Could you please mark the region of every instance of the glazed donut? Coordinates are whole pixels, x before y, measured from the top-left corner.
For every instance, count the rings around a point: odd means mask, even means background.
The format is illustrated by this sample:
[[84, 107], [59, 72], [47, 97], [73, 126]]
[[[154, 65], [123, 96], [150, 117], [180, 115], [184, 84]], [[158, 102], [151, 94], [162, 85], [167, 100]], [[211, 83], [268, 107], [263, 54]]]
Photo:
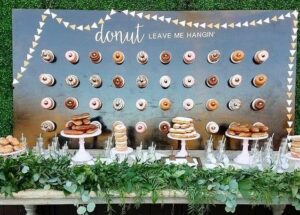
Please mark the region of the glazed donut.
[[75, 50], [72, 50], [68, 51], [65, 53], [65, 57], [70, 63], [74, 64], [78, 63], [79, 59], [79, 55]]
[[125, 58], [125, 56], [123, 52], [119, 51], [115, 51], [113, 54], [113, 59], [116, 64], [122, 64], [124, 62]]
[[266, 75], [264, 74], [259, 74], [255, 76], [252, 81], [253, 85], [258, 88], [264, 86], [268, 79]]
[[55, 82], [55, 81], [54, 77], [50, 74], [46, 74], [44, 73], [40, 75], [39, 78], [40, 82], [45, 85], [49, 86], [53, 86]]
[[229, 85], [234, 88], [240, 85], [242, 81], [242, 76], [238, 74], [234, 75], [229, 79]]
[[211, 88], [217, 85], [219, 81], [219, 80], [218, 76], [214, 75], [210, 75], [212, 76], [207, 77], [206, 81], [206, 85]]
[[52, 51], [50, 50], [43, 49], [41, 52], [41, 56], [43, 60], [44, 61], [48, 63], [52, 63], [55, 59], [55, 57]]
[[125, 103], [123, 99], [121, 98], [115, 98], [113, 101], [113, 108], [118, 111], [123, 109], [125, 105]]
[[237, 50], [233, 52], [232, 53], [230, 58], [232, 63], [236, 64], [239, 63], [244, 59], [245, 55], [243, 51], [241, 50]]
[[77, 76], [75, 75], [68, 75], [65, 80], [66, 84], [72, 87], [73, 88], [77, 87], [78, 86], [80, 82]]
[[165, 111], [170, 109], [172, 104], [170, 100], [166, 98], [162, 98], [159, 102], [159, 105], [161, 109]]
[[93, 125], [95, 125], [100, 131], [102, 128], [102, 124], [98, 121], [94, 121], [90, 123]]
[[148, 79], [147, 76], [143, 75], [139, 75], [136, 80], [137, 86], [140, 88], [145, 88], [146, 87], [148, 83]]
[[56, 126], [54, 122], [49, 120], [45, 120], [47, 121], [43, 121], [41, 124], [41, 129], [46, 132], [51, 132], [55, 130]]
[[228, 108], [233, 111], [236, 110], [240, 109], [242, 104], [242, 102], [238, 99], [231, 99], [228, 104]]
[[48, 97], [46, 97], [42, 99], [41, 104], [42, 108], [51, 110], [52, 109], [55, 107], [55, 102], [52, 98]]
[[89, 107], [94, 110], [98, 110], [102, 107], [102, 103], [100, 99], [98, 98], [92, 98], [89, 103]]
[[184, 76], [183, 82], [183, 86], [187, 88], [189, 88], [193, 86], [195, 82], [195, 80], [193, 76], [186, 76], [185, 78]]
[[160, 83], [161, 87], [165, 89], [169, 87], [171, 83], [171, 78], [170, 77], [165, 75], [166, 76], [162, 76], [160, 79]]
[[92, 86], [96, 88], [99, 88], [102, 84], [102, 80], [100, 76], [96, 74], [95, 74], [91, 76], [90, 75], [89, 81]]
[[258, 111], [264, 109], [265, 105], [265, 100], [260, 98], [257, 98], [252, 101], [251, 106], [253, 110]]
[[100, 63], [102, 59], [102, 56], [100, 52], [98, 51], [92, 51], [89, 53], [89, 57], [92, 62], [96, 64]]
[[138, 99], [136, 103], [136, 107], [137, 109], [143, 111], [146, 107], [147, 105], [147, 101], [144, 99]]
[[254, 56], [254, 58], [253, 58], [255, 63], [258, 64], [264, 63], [269, 57], [269, 55], [268, 51], [264, 50], [259, 50], [261, 51], [257, 51]]
[[118, 75], [117, 75], [113, 77], [113, 83], [116, 88], [122, 88], [124, 86], [125, 82], [124, 78], [122, 76]]
[[148, 54], [144, 51], [140, 51], [139, 53], [138, 51], [137, 57], [136, 57], [138, 62], [141, 64], [146, 64], [148, 61]]
[[191, 110], [194, 106], [194, 101], [191, 99], [185, 99], [183, 102], [183, 108], [186, 110]]
[[160, 133], [167, 134], [168, 134], [171, 127], [170, 123], [166, 121], [163, 121], [159, 123], [159, 130], [162, 132]]
[[212, 111], [216, 110], [219, 106], [219, 102], [215, 99], [210, 99], [206, 102], [206, 106], [207, 110]]
[[78, 106], [78, 100], [76, 98], [72, 97], [68, 97], [68, 99], [67, 97], [64, 103], [65, 107], [67, 107], [69, 109], [73, 110], [77, 108]]
[[216, 133], [219, 131], [219, 126], [216, 122], [212, 121], [211, 121], [207, 123], [206, 127], [206, 131], [209, 133], [215, 134]]
[[185, 64], [190, 64], [194, 62], [195, 58], [196, 57], [194, 52], [192, 51], [188, 51], [186, 52], [185, 52], [183, 56], [183, 60]]
[[170, 52], [168, 51], [162, 51], [160, 54], [160, 59], [161, 63], [165, 64], [169, 64], [172, 58], [172, 56]]
[[122, 121], [115, 121], [112, 125], [112, 131], [114, 132], [117, 125], [123, 125], [125, 128], [125, 132], [126, 130], [126, 128], [124, 124]]
[[141, 122], [136, 123], [135, 128], [135, 130], [139, 133], [143, 133], [147, 130], [147, 126], [145, 122], [139, 121]]
[[212, 63], [217, 63], [220, 59], [220, 51], [218, 50], [212, 50], [212, 51], [208, 53], [207, 59], [209, 63], [214, 64]]

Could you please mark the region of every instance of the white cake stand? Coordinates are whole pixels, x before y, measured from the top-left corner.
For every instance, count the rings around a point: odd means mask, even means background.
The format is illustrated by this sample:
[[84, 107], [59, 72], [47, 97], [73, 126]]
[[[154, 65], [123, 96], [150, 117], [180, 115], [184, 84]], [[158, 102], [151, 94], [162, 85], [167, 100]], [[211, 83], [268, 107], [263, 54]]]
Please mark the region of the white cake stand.
[[120, 151], [116, 150], [115, 146], [114, 148], [111, 149], [110, 154], [111, 158], [115, 159], [118, 156], [120, 162], [124, 161], [128, 156], [129, 154], [133, 152], [133, 149], [131, 147], [127, 147], [127, 149], [123, 151]]
[[226, 131], [225, 135], [230, 138], [235, 139], [242, 140], [243, 147], [242, 151], [234, 160], [236, 163], [240, 164], [249, 165], [250, 161], [250, 155], [248, 149], [249, 144], [249, 140], [255, 140], [253, 141], [267, 139], [268, 137], [268, 135], [260, 137], [255, 138], [251, 137], [242, 137], [231, 135], [229, 135]]
[[300, 158], [296, 158], [292, 156], [290, 152], [289, 151], [286, 155], [286, 156], [288, 159], [293, 161], [295, 165], [295, 169], [300, 169]]
[[97, 131], [91, 134], [73, 135], [65, 134], [62, 130], [60, 134], [65, 137], [70, 138], [79, 139], [79, 149], [76, 154], [72, 157], [72, 161], [75, 163], [88, 163], [88, 162], [93, 160], [93, 158], [85, 149], [85, 143], [84, 138], [88, 138], [97, 136], [101, 134], [101, 130], [99, 129], [97, 129]]
[[186, 141], [199, 139], [200, 138], [200, 134], [198, 132], [195, 137], [189, 138], [178, 138], [171, 136], [170, 132], [167, 136], [168, 136], [168, 138], [175, 140], [180, 140], [181, 142], [181, 149], [178, 153], [177, 151], [176, 157], [185, 157], [189, 154], [188, 153], [186, 149]]

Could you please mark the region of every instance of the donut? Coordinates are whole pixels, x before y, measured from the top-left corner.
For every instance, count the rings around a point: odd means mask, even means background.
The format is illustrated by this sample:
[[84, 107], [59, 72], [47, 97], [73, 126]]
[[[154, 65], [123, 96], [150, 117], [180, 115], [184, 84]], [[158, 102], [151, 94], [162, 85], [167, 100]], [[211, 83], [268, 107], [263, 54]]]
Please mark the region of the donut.
[[136, 123], [135, 128], [135, 130], [139, 133], [143, 133], [147, 130], [147, 126], [145, 122], [139, 121], [141, 122]]
[[73, 88], [77, 87], [78, 86], [80, 82], [77, 76], [75, 75], [68, 75], [65, 80], [66, 84], [72, 87]]
[[96, 88], [99, 88], [102, 84], [102, 80], [100, 76], [96, 74], [95, 74], [91, 76], [90, 75], [89, 81], [92, 86]]
[[117, 75], [113, 77], [113, 83], [116, 88], [122, 88], [124, 86], [125, 82], [124, 78], [122, 76], [118, 75]]
[[74, 115], [70, 118], [74, 121], [79, 120], [89, 119], [90, 118], [90, 114], [88, 113], [83, 113], [81, 114]]
[[6, 135], [6, 138], [9, 142], [12, 141], [13, 137], [12, 135], [8, 135], [7, 137]]
[[189, 88], [193, 86], [195, 82], [195, 81], [194, 77], [189, 75], [190, 76], [185, 76], [183, 79], [183, 86], [187, 88]]
[[115, 142], [124, 142], [128, 140], [127, 135], [123, 134], [121, 135], [123, 136], [117, 137], [115, 134]]
[[40, 75], [39, 78], [40, 82], [45, 85], [49, 86], [53, 86], [55, 82], [55, 81], [54, 77], [50, 74], [46, 74], [44, 73]]
[[207, 77], [206, 81], [206, 85], [211, 88], [217, 85], [219, 81], [219, 80], [218, 76], [214, 75], [210, 75], [212, 76]]
[[[117, 125], [124, 125], [125, 126], [124, 123], [122, 121], [116, 121], [112, 124], [112, 131], [114, 132], [115, 131], [115, 128]], [[126, 127], [125, 127], [126, 128]]]
[[46, 97], [42, 99], [41, 104], [42, 108], [50, 110], [54, 108], [55, 106], [55, 101], [50, 97]]
[[241, 50], [237, 50], [233, 51], [230, 58], [232, 63], [236, 64], [239, 63], [244, 59], [245, 55], [243, 51]]
[[50, 63], [54, 62], [55, 58], [55, 57], [52, 51], [50, 50], [43, 49], [41, 52], [41, 56], [43, 61], [49, 63]]
[[94, 110], [98, 110], [102, 107], [102, 103], [100, 99], [98, 98], [92, 98], [89, 103], [89, 107]]
[[69, 97], [65, 99], [64, 103], [65, 107], [67, 107], [69, 109], [73, 110], [77, 108], [78, 106], [78, 100], [74, 97]]
[[212, 50], [212, 51], [208, 53], [207, 60], [209, 63], [214, 64], [212, 63], [217, 63], [220, 59], [220, 51], [218, 50]]
[[211, 121], [207, 123], [206, 127], [206, 131], [209, 133], [215, 134], [216, 133], [219, 131], [219, 126], [216, 122], [212, 121]]
[[141, 64], [146, 64], [148, 61], [148, 55], [145, 51], [141, 51], [137, 53], [137, 57], [136, 57], [138, 62]]
[[170, 77], [165, 75], [166, 76], [161, 76], [160, 81], [160, 83], [161, 87], [165, 89], [169, 87], [171, 83], [171, 78]]
[[[123, 133], [124, 134], [125, 132], [125, 135], [127, 130], [125, 125], [120, 123], [121, 124], [116, 124], [113, 128], [114, 132], [117, 133]], [[117, 122], [119, 122], [118, 120]]]
[[170, 123], [166, 121], [161, 121], [159, 124], [159, 128], [160, 132], [164, 134], [168, 134], [171, 127]]
[[99, 129], [96, 127], [92, 128], [91, 128], [85, 131], [86, 134], [90, 134], [94, 133]]
[[206, 106], [207, 110], [212, 111], [216, 110], [219, 106], [219, 102], [215, 99], [210, 99], [206, 102]]
[[97, 129], [97, 126], [92, 124], [88, 124], [90, 125], [78, 125], [72, 126], [73, 131], [74, 130], [85, 131], [91, 129]]
[[240, 85], [242, 81], [242, 76], [238, 74], [231, 76], [231, 78], [229, 80], [229, 85], [233, 88], [234, 88]]
[[139, 75], [136, 80], [137, 86], [140, 88], [145, 88], [146, 87], [148, 83], [148, 79], [147, 76], [143, 75]]
[[0, 154], [5, 154], [10, 153], [14, 151], [13, 146], [9, 145], [5, 145], [7, 146], [1, 146], [0, 149]]
[[83, 124], [90, 124], [91, 123], [89, 118], [84, 119], [82, 120]]
[[113, 54], [113, 59], [116, 64], [122, 64], [124, 62], [125, 58], [125, 56], [123, 52], [119, 51], [115, 51]]
[[255, 76], [252, 81], [253, 85], [258, 88], [264, 86], [268, 79], [266, 75], [264, 74], [259, 74]]
[[159, 102], [159, 105], [161, 109], [165, 111], [170, 109], [172, 104], [170, 100], [166, 98], [162, 98]]
[[73, 64], [77, 64], [79, 60], [79, 54], [74, 50], [70, 50], [65, 53], [65, 57], [69, 62]]
[[46, 132], [51, 132], [55, 130], [56, 126], [54, 122], [49, 120], [45, 120], [47, 121], [43, 121], [41, 124], [41, 129]]
[[160, 54], [160, 60], [162, 64], [169, 64], [172, 58], [172, 56], [170, 52], [168, 51], [162, 51]]
[[185, 52], [183, 56], [183, 60], [185, 64], [190, 64], [194, 62], [195, 58], [196, 57], [194, 52], [192, 51], [188, 51], [186, 52]]
[[136, 102], [136, 107], [137, 109], [142, 111], [146, 108], [147, 104], [147, 101], [144, 99], [138, 99]]
[[66, 128], [71, 128], [74, 124], [72, 120], [70, 120], [66, 122], [65, 127]]
[[89, 53], [89, 57], [91, 61], [95, 64], [97, 64], [101, 62], [102, 58], [102, 56], [100, 52], [98, 51], [92, 51]]
[[186, 124], [193, 123], [193, 119], [192, 118], [184, 117], [176, 117], [172, 119], [173, 124], [174, 123], [181, 124]]
[[94, 121], [90, 123], [94, 125], [100, 130], [102, 129], [102, 124], [98, 121]]
[[231, 99], [228, 103], [228, 108], [233, 111], [235, 110], [239, 110], [241, 108], [242, 102], [238, 99]]
[[124, 108], [125, 104], [124, 100], [121, 98], [115, 98], [113, 101], [113, 108], [118, 111], [122, 110]]
[[74, 130], [68, 129], [67, 128], [63, 130], [64, 132], [64, 134], [71, 135], [80, 135], [86, 133], [83, 131], [78, 130]]
[[11, 142], [6, 138], [2, 137], [0, 139], [0, 145], [3, 145], [1, 146], [6, 145], [7, 145]]
[[253, 110], [258, 111], [264, 109], [265, 105], [265, 100], [260, 98], [257, 98], [252, 101], [251, 106]]
[[269, 57], [269, 55], [268, 51], [264, 50], [259, 50], [261, 51], [257, 51], [254, 56], [253, 59], [256, 64], [260, 64], [265, 62]]
[[194, 101], [191, 99], [185, 99], [183, 102], [183, 108], [186, 110], [191, 110], [194, 106]]
[[[83, 120], [72, 120], [72, 121], [75, 126], [82, 125], [83, 125]], [[74, 128], [75, 128], [75, 127], [74, 126]]]

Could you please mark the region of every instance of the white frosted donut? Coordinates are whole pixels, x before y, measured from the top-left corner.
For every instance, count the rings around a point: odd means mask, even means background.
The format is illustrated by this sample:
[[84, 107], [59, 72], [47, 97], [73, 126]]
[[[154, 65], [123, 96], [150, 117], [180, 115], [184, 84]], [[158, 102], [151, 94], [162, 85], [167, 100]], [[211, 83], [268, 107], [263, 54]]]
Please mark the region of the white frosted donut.
[[191, 99], [185, 99], [183, 102], [183, 106], [185, 110], [191, 110], [194, 106], [194, 101]]
[[92, 124], [96, 126], [97, 126], [97, 127], [100, 131], [102, 128], [102, 124], [98, 121], [93, 121], [89, 124]]
[[42, 108], [51, 110], [52, 109], [55, 107], [55, 102], [52, 98], [48, 97], [46, 97], [42, 99], [41, 104]]
[[102, 103], [100, 99], [98, 98], [92, 98], [89, 103], [89, 106], [91, 109], [98, 110], [102, 107]]
[[162, 88], [168, 88], [170, 86], [171, 82], [171, 78], [170, 77], [165, 75], [166, 76], [162, 76], [160, 79], [160, 84]]
[[218, 132], [219, 130], [219, 126], [216, 122], [212, 121], [208, 122], [206, 126], [206, 130], [208, 133], [212, 133], [214, 134]]
[[41, 124], [41, 129], [46, 132], [49, 132], [54, 131], [56, 127], [55, 123], [49, 120], [45, 120], [47, 121], [43, 121]]
[[136, 57], [138, 62], [141, 64], [146, 64], [148, 61], [148, 54], [144, 51], [140, 51], [139, 53], [138, 51], [137, 57]]
[[242, 104], [242, 102], [238, 99], [231, 99], [228, 104], [228, 108], [233, 111], [236, 110], [240, 109]]
[[55, 81], [54, 77], [50, 74], [46, 74], [44, 73], [40, 75], [39, 78], [40, 82], [44, 84], [45, 85], [49, 86], [53, 86], [55, 82]]
[[189, 76], [184, 77], [183, 82], [183, 86], [187, 88], [189, 88], [193, 86], [195, 82], [195, 81], [194, 77], [189, 75]]
[[258, 64], [264, 63], [269, 57], [269, 55], [268, 51], [264, 50], [259, 50], [261, 51], [257, 51], [254, 56], [254, 61]]
[[235, 75], [234, 75], [230, 78], [229, 82], [230, 86], [234, 88], [240, 85], [242, 81], [242, 76], [238, 74]]
[[44, 61], [50, 63], [52, 63], [55, 59], [55, 57], [52, 51], [50, 50], [43, 49], [41, 52], [41, 56], [43, 60]]
[[147, 105], [147, 101], [144, 99], [138, 99], [136, 102], [136, 107], [137, 109], [142, 111], [143, 110], [145, 109]]
[[73, 88], [77, 87], [79, 84], [79, 80], [77, 76], [75, 75], [68, 75], [65, 80], [66, 84], [72, 87]]
[[183, 59], [184, 63], [189, 64], [193, 63], [195, 59], [196, 56], [194, 52], [192, 51], [189, 51], [185, 52], [185, 53], [183, 57]]
[[100, 76], [96, 74], [95, 74], [91, 76], [90, 76], [89, 80], [91, 85], [96, 88], [100, 87], [102, 83], [102, 80]]
[[65, 53], [65, 57], [70, 63], [74, 64], [78, 63], [79, 59], [79, 55], [75, 50], [72, 50], [68, 51]]
[[147, 126], [145, 122], [139, 121], [141, 122], [136, 123], [135, 128], [138, 133], [143, 133], [147, 130]]
[[125, 103], [123, 99], [121, 98], [115, 98], [113, 101], [113, 107], [115, 110], [119, 110], [118, 111], [123, 109], [125, 105]]

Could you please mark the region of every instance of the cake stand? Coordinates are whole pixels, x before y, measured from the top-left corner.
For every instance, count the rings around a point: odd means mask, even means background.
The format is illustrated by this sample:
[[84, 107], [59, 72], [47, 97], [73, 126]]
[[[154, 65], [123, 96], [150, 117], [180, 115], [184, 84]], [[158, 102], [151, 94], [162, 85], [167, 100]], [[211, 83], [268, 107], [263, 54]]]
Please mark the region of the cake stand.
[[176, 157], [185, 157], [189, 154], [188, 153], [186, 149], [186, 141], [199, 139], [200, 138], [200, 134], [198, 132], [195, 137], [187, 138], [178, 138], [171, 136], [170, 132], [167, 136], [168, 136], [168, 138], [175, 140], [180, 140], [181, 142], [181, 149], [178, 153], [177, 151]]
[[116, 158], [117, 155], [118, 157], [120, 162], [124, 161], [127, 158], [128, 154], [132, 153], [133, 151], [134, 150], [130, 147], [127, 147], [127, 149], [123, 151], [120, 151], [116, 150], [115, 146], [114, 148], [112, 148], [110, 152], [111, 158], [114, 158], [112, 159]]
[[85, 143], [84, 139], [97, 136], [101, 134], [101, 130], [97, 128], [96, 132], [95, 132], [91, 134], [73, 135], [65, 134], [63, 130], [60, 134], [65, 137], [70, 138], [79, 139], [79, 149], [76, 154], [72, 157], [72, 161], [77, 164], [80, 164], [87, 163], [93, 160], [93, 158], [85, 149]]
[[254, 140], [252, 141], [267, 139], [268, 137], [268, 135], [260, 137], [255, 138], [253, 137], [242, 137], [231, 135], [229, 135], [226, 131], [225, 135], [230, 138], [240, 140], [242, 140], [242, 143], [243, 147], [242, 152], [233, 160], [237, 163], [240, 164], [249, 165], [250, 161], [250, 155], [248, 149], [249, 144], [249, 140]]
[[296, 158], [292, 156], [290, 152], [289, 151], [286, 155], [286, 156], [288, 159], [293, 161], [295, 165], [295, 169], [300, 169], [300, 158]]

